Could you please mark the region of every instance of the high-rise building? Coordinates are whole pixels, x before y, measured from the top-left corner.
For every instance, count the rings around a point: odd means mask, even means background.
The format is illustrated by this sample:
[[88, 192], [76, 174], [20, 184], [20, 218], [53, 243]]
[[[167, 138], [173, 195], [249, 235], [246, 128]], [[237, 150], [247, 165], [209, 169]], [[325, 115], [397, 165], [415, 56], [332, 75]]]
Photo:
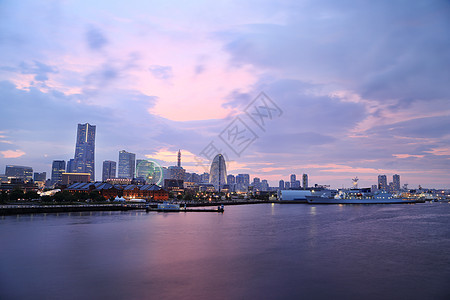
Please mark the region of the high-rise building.
[[135, 175], [135, 164], [136, 158], [135, 160], [136, 155], [133, 153], [128, 152], [124, 150], [120, 150], [119, 153], [118, 175], [118, 178], [122, 178], [133, 179]]
[[249, 174], [238, 174], [236, 177], [236, 191], [244, 193], [248, 191], [248, 189], [250, 182], [250, 178]]
[[51, 183], [53, 185], [57, 184], [61, 184], [62, 180], [62, 173], [64, 173], [66, 168], [66, 164], [64, 160], [54, 160], [52, 164]]
[[306, 189], [308, 188], [308, 176], [307, 174], [303, 174], [302, 177], [303, 184], [303, 188]]
[[75, 168], [75, 160], [73, 159], [69, 159], [67, 163], [66, 172], [69, 173], [74, 173], [76, 171]]
[[13, 177], [21, 179], [25, 182], [30, 182], [33, 178], [33, 170], [31, 167], [23, 166], [10, 165], [6, 165], [5, 172], [5, 176], [8, 177]]
[[222, 154], [217, 154], [214, 158], [211, 164], [210, 173], [210, 184], [213, 184], [216, 190], [220, 190], [223, 185], [227, 184], [227, 175], [226, 168], [225, 159]]
[[261, 179], [257, 177], [254, 177], [252, 184], [254, 192], [255, 191], [260, 191], [261, 189]]
[[301, 184], [299, 180], [294, 180], [296, 181], [292, 181], [291, 184], [291, 188], [296, 189], [300, 189], [301, 185]]
[[116, 165], [117, 165], [115, 161], [108, 160], [104, 160], [106, 161], [103, 161], [102, 176], [102, 180], [104, 183], [108, 179], [116, 178]]
[[285, 184], [284, 180], [280, 180], [279, 183], [279, 190], [284, 190], [285, 188]]
[[169, 177], [170, 179], [179, 180], [183, 180], [184, 182], [185, 173], [185, 169], [181, 168], [183, 167], [173, 166], [169, 166], [168, 169], [169, 173]]
[[177, 162], [177, 166], [180, 167], [181, 167], [181, 150], [178, 151]]
[[292, 185], [292, 183], [296, 181], [296, 174], [291, 174], [290, 177], [291, 187]]
[[235, 176], [231, 174], [227, 176], [227, 182], [229, 185], [234, 184], [236, 183], [235, 178]]
[[95, 139], [96, 125], [84, 124], [78, 124], [77, 133], [75, 152], [74, 160], [70, 164], [71, 171], [78, 173], [89, 173], [91, 180], [95, 181]]
[[399, 191], [400, 189], [400, 175], [396, 174], [394, 174], [393, 177], [393, 191]]
[[267, 180], [263, 179], [261, 182], [260, 186], [260, 190], [263, 191], [268, 191], [269, 189], [269, 185]]
[[380, 190], [384, 190], [386, 191], [388, 187], [387, 184], [387, 179], [386, 175], [378, 175], [378, 189]]
[[285, 188], [286, 190], [290, 189], [290, 182], [286, 181], [285, 184]]

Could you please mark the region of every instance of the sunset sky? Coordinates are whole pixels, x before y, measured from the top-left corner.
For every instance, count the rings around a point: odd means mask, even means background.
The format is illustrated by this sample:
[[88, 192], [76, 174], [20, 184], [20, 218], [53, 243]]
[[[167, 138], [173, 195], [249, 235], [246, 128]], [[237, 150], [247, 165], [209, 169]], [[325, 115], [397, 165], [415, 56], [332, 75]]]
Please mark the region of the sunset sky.
[[[450, 1], [444, 1], [152, 1], [7, 1], [0, 1], [0, 173], [4, 173], [6, 164], [31, 166], [36, 172], [46, 171], [49, 179], [52, 160], [74, 158], [77, 123], [96, 124], [96, 179], [100, 181], [102, 160], [118, 160], [118, 152], [123, 149], [136, 154], [136, 158], [151, 158], [166, 166], [175, 165], [178, 148], [182, 151], [182, 165], [189, 172], [203, 173], [207, 168], [198, 163], [202, 150], [213, 141], [229, 158], [228, 173], [245, 173], [269, 180], [270, 186], [278, 186], [278, 179], [288, 180], [289, 175], [307, 173], [311, 184], [329, 184], [333, 187], [351, 186], [351, 178], [359, 176], [361, 186], [375, 185], [378, 174], [386, 174], [391, 182], [393, 174], [400, 174], [402, 183], [409, 183], [409, 187], [450, 188]], [[238, 117], [258, 137], [238, 156], [220, 138], [221, 133]], [[260, 128], [244, 111], [262, 91], [281, 111]]]

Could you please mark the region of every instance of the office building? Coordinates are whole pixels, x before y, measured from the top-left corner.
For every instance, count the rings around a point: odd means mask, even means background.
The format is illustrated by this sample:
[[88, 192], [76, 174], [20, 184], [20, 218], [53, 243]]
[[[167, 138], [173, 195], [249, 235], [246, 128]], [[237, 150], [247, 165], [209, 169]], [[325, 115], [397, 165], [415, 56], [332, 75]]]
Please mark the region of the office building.
[[6, 165], [5, 172], [5, 176], [8, 177], [12, 177], [20, 179], [24, 181], [24, 182], [28, 182], [32, 180], [33, 178], [33, 170], [31, 167], [23, 166], [10, 165]]
[[226, 168], [225, 159], [222, 154], [217, 154], [214, 158], [211, 164], [210, 173], [210, 184], [213, 184], [216, 190], [220, 191], [223, 185], [227, 184], [227, 175]]
[[75, 153], [74, 160], [70, 162], [70, 170], [76, 173], [89, 173], [92, 180], [95, 180], [95, 139], [96, 125], [84, 124], [78, 124], [76, 143]]
[[244, 193], [248, 192], [248, 188], [250, 183], [250, 178], [249, 174], [238, 174], [236, 177], [236, 192], [239, 192]]
[[116, 178], [116, 163], [115, 161], [105, 160], [104, 162], [103, 160], [102, 177], [102, 182], [106, 182], [107, 178], [108, 179]]
[[290, 182], [286, 181], [285, 184], [285, 188], [286, 190], [290, 189]]
[[291, 187], [292, 185], [292, 183], [296, 181], [296, 174], [291, 174], [290, 177]]
[[[62, 180], [62, 173], [64, 173], [66, 168], [66, 164], [64, 160], [54, 160], [52, 163], [51, 183], [53, 185], [57, 184], [61, 184]], [[70, 173], [72, 172], [67, 172]]]
[[301, 184], [299, 180], [294, 180], [296, 181], [291, 181], [291, 188], [294, 189], [299, 189], [301, 188]]
[[393, 191], [397, 191], [396, 192], [400, 190], [400, 185], [401, 187], [400, 180], [400, 175], [396, 174], [394, 174], [393, 177]]
[[384, 190], [386, 191], [388, 187], [387, 184], [387, 179], [386, 175], [378, 175], [378, 189], [380, 190]]
[[135, 175], [135, 169], [136, 155], [133, 153], [128, 152], [124, 150], [120, 150], [119, 153], [118, 175], [118, 178], [122, 178], [133, 179]]
[[308, 187], [308, 176], [307, 174], [303, 174], [302, 176], [303, 186], [302, 184], [303, 189], [307, 189]]
[[285, 184], [284, 180], [280, 180], [279, 183], [279, 190], [284, 190], [285, 188]]

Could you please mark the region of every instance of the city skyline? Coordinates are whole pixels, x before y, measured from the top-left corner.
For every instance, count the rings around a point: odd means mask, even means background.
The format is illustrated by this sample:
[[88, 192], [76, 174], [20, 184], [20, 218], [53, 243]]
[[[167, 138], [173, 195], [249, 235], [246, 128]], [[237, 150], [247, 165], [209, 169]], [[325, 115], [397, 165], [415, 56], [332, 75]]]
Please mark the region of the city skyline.
[[[30, 1], [25, 4], [10, 2], [3, 4], [2, 33], [0, 68], [0, 98], [2, 102], [2, 117], [0, 121], [0, 171], [8, 165], [30, 166], [36, 172], [52, 173], [52, 161], [73, 159], [76, 124], [95, 124], [95, 178], [100, 181], [103, 160], [117, 161], [117, 152], [123, 149], [135, 153], [137, 159], [152, 159], [164, 166], [177, 166], [178, 149], [183, 149], [183, 169], [201, 174], [209, 168], [209, 164], [201, 165], [196, 158], [214, 138], [226, 157], [228, 173], [246, 174], [268, 180], [271, 186], [277, 186], [280, 179], [290, 183], [289, 174], [308, 175], [309, 184], [328, 184], [334, 187], [351, 186], [351, 179], [357, 176], [361, 187], [377, 184], [377, 176], [400, 174], [402, 183], [408, 183], [409, 187], [450, 188], [450, 78], [450, 38], [445, 30], [449, 25], [450, 5], [445, 1], [403, 3], [387, 1], [360, 4], [351, 1], [340, 5], [327, 1], [316, 1], [196, 3], [169, 2], [165, 4], [137, 2], [133, 5], [126, 4], [61, 2], [46, 4]], [[243, 111], [263, 91], [284, 112], [266, 128], [258, 127]], [[258, 137], [238, 155], [218, 138], [238, 116]]]

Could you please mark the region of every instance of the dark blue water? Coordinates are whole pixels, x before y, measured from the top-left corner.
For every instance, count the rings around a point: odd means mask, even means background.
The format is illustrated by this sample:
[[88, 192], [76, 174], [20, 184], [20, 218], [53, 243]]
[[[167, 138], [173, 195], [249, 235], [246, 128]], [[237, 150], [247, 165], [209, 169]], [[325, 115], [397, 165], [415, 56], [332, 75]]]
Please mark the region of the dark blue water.
[[436, 203], [409, 205], [362, 205], [344, 206], [276, 205], [264, 204], [227, 207], [224, 214], [210, 213], [104, 212], [15, 216], [0, 217], [0, 299], [450, 299], [450, 204]]

